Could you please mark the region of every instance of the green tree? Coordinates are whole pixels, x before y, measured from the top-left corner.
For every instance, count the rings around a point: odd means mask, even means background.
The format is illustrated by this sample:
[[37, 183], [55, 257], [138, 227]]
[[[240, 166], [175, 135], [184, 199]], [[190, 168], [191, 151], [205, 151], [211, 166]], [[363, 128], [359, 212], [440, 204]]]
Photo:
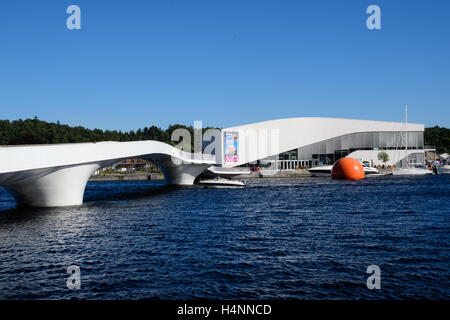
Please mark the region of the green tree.
[[155, 126], [147, 127], [135, 131], [133, 130], [127, 132], [96, 129], [89, 129], [81, 126], [71, 127], [65, 124], [61, 124], [59, 120], [55, 123], [46, 122], [35, 117], [31, 119], [24, 120], [20, 119], [12, 121], [6, 120], [0, 120], [0, 145], [37, 144], [70, 143], [90, 142], [99, 141], [126, 141], [155, 140], [165, 142], [174, 145], [177, 143], [171, 141], [171, 135], [174, 130], [178, 128], [185, 128], [193, 135], [193, 127], [177, 124], [171, 125], [165, 130]]
[[450, 153], [450, 129], [443, 127], [436, 126], [434, 127], [425, 128], [424, 135], [425, 146], [426, 145], [434, 146], [438, 154], [445, 153]]
[[381, 150], [378, 154], [377, 158], [385, 164], [388, 160], [389, 162], [389, 155], [383, 150]]

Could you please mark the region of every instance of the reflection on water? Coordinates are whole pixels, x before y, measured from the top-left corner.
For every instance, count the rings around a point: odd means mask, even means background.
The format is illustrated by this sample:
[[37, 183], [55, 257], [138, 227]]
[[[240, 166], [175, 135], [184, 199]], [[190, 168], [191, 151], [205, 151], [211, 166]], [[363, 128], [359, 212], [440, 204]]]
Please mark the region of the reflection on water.
[[[198, 298], [247, 299], [258, 298], [344, 299], [415, 298], [449, 298], [449, 233], [450, 229], [448, 175], [410, 178], [374, 178], [361, 181], [334, 181], [328, 178], [276, 179], [250, 180], [245, 189], [170, 188], [158, 182], [97, 182], [88, 184], [84, 206], [44, 209], [28, 208], [15, 208], [15, 201], [0, 188], [0, 298], [12, 299], [43, 298], [59, 299], [82, 298], [94, 299], [155, 298], [171, 299]], [[380, 291], [369, 291], [366, 286], [366, 267], [372, 264], [380, 265], [382, 276]], [[73, 291], [66, 288], [67, 268], [71, 265], [81, 266], [81, 290]]]

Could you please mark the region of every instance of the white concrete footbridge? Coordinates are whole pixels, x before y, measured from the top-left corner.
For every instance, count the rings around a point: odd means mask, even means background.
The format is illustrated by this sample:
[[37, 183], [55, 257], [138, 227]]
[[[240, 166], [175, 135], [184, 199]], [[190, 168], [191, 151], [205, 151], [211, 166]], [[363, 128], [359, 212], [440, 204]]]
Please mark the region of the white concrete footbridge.
[[214, 152], [207, 146], [202, 154], [192, 154], [158, 141], [117, 142], [21, 146], [10, 146], [0, 147], [0, 186], [6, 187], [20, 203], [35, 206], [55, 206], [78, 205], [82, 203], [85, 186], [92, 173], [99, 168], [106, 167], [127, 158], [143, 158], [160, 166], [163, 170], [167, 184], [191, 185], [200, 174], [204, 173], [208, 176], [234, 176], [240, 174], [238, 167], [262, 159], [276, 163], [284, 153], [293, 151], [298, 160], [320, 159], [320, 155], [333, 156], [344, 151], [351, 156], [361, 160], [376, 161], [380, 149], [385, 149], [391, 159], [395, 159], [402, 138], [408, 131], [408, 154], [424, 155], [423, 139], [424, 125], [407, 123], [328, 118], [289, 118], [255, 123], [221, 130], [213, 140], [205, 139], [207, 141], [214, 141]]
[[87, 182], [93, 172], [100, 168], [109, 166], [124, 159], [137, 157], [145, 159], [157, 164], [163, 169], [165, 178], [169, 184], [182, 185], [192, 185], [197, 177], [209, 167], [216, 164], [215, 156], [199, 154], [188, 153], [164, 143], [157, 141], [139, 141], [135, 142], [107, 142], [22, 146], [8, 146], [0, 148], [0, 185], [6, 188], [16, 199], [21, 204], [40, 207], [82, 205], [84, 192]]

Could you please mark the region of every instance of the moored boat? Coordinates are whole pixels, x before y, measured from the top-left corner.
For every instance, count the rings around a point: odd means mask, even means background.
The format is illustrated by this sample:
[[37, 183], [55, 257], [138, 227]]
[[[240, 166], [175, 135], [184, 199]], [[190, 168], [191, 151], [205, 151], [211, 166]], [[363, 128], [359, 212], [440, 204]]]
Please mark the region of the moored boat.
[[200, 180], [198, 184], [200, 185], [214, 187], [244, 187], [245, 185], [244, 183], [240, 181], [227, 179], [218, 177], [211, 179]]
[[308, 171], [313, 175], [311, 176], [320, 177], [330, 176], [333, 165], [326, 165], [324, 166], [319, 166], [311, 168], [308, 169]]
[[444, 166], [440, 166], [436, 167], [436, 173], [439, 174], [450, 174], [450, 165], [442, 165]]
[[405, 149], [404, 147], [405, 154], [405, 158], [402, 162], [402, 168], [396, 168], [392, 170], [392, 175], [395, 176], [413, 176], [433, 174], [434, 173], [430, 170], [422, 166], [414, 166], [410, 164], [409, 165], [408, 156], [408, 133], [406, 128], [407, 124], [407, 105], [405, 105]]
[[[318, 177], [331, 176], [331, 171], [333, 167], [333, 165], [327, 165], [323, 166], [319, 166], [308, 169], [309, 172], [314, 176]], [[364, 170], [365, 175], [378, 175], [379, 173], [378, 169], [371, 167], [368, 165], [363, 163], [362, 165]]]
[[380, 173], [378, 169], [370, 166], [368, 164], [362, 163], [363, 168], [365, 173], [365, 175], [380, 175]]
[[409, 167], [407, 168], [401, 168], [393, 169], [392, 171], [392, 175], [397, 176], [409, 176], [426, 175], [433, 174], [433, 171], [423, 167]]

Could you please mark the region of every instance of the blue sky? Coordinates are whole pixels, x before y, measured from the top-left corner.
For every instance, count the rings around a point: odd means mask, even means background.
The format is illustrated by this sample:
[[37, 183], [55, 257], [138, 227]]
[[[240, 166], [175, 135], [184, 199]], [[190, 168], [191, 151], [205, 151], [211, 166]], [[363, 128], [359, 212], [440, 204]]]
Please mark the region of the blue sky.
[[[129, 130], [152, 125], [164, 127], [174, 123], [193, 124], [193, 120], [202, 120], [204, 125], [225, 127], [278, 118], [310, 116], [335, 117], [393, 121], [403, 121], [403, 104], [408, 103], [408, 119], [412, 122], [450, 127], [450, 1], [365, 1], [361, 0], [329, 1], [198, 0], [168, 1], [124, 1], [82, 0], [26, 1], [17, 0], [0, 2], [0, 119], [17, 119], [37, 116], [41, 119], [95, 128]], [[367, 30], [365, 9], [371, 4], [380, 5], [382, 30]], [[82, 30], [66, 29], [66, 9], [71, 3], [81, 7]]]

